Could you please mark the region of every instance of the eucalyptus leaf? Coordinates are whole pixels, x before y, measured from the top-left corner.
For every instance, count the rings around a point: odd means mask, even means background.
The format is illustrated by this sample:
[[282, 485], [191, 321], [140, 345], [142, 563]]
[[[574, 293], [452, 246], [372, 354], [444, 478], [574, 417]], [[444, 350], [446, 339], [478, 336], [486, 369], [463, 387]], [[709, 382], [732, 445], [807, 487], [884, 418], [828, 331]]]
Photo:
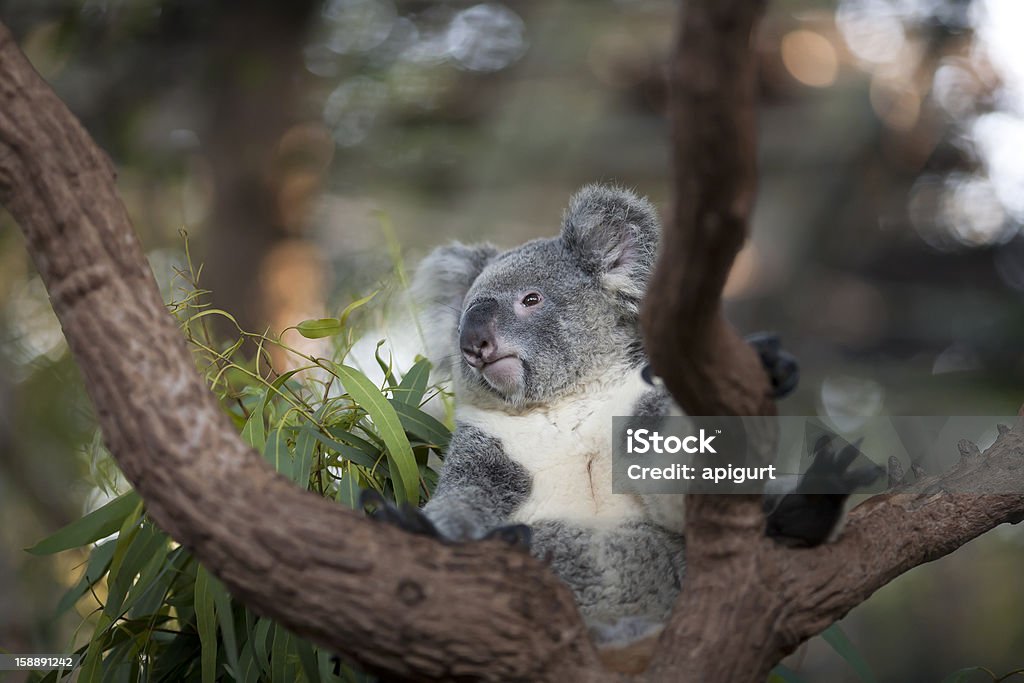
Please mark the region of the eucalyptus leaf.
[[427, 359], [419, 358], [403, 377], [394, 393], [396, 400], [411, 406], [419, 406], [422, 401], [427, 389], [431, 365]]
[[267, 639], [271, 629], [274, 625], [272, 621], [268, 619], [258, 619], [252, 633], [253, 650], [257, 662], [264, 675], [268, 676], [272, 676], [270, 660], [270, 655], [267, 648]]
[[350, 446], [325, 436], [317, 431], [313, 431], [312, 436], [324, 446], [331, 451], [338, 453], [343, 459], [371, 469], [377, 466], [378, 461], [383, 454], [378, 451], [376, 456], [367, 454], [364, 450]]
[[356, 476], [349, 472], [345, 472], [337, 483], [337, 489], [336, 500], [341, 503], [353, 509], [357, 508], [361, 490], [358, 484]]
[[344, 309], [339, 317], [339, 324], [343, 327], [352, 313], [369, 302], [377, 295], [378, 291], [374, 291], [368, 295], [357, 300], [351, 303]]
[[75, 521], [28, 549], [27, 552], [37, 555], [46, 555], [89, 544], [112, 534], [121, 527], [126, 517], [134, 511], [141, 500], [136, 492], [132, 490], [122, 495], [83, 517]]
[[296, 677], [290, 673], [289, 651], [291, 644], [292, 637], [285, 629], [278, 624], [274, 624], [273, 633], [272, 652], [270, 660], [272, 681], [295, 681]]
[[309, 642], [298, 638], [292, 638], [292, 647], [296, 651], [301, 667], [306, 679], [310, 683], [320, 683], [321, 680], [316, 653]]
[[169, 538], [149, 522], [129, 529], [134, 522], [129, 517], [125, 523], [119, 536], [109, 572], [107, 600], [102, 613], [112, 620], [118, 619], [127, 608], [125, 601], [129, 589], [147, 561], [162, 547], [166, 547]]
[[217, 670], [217, 653], [218, 649], [217, 630], [217, 623], [213, 591], [210, 582], [211, 577], [205, 567], [199, 567], [196, 576], [194, 591], [194, 599], [197, 631], [201, 642], [201, 660], [202, 683], [215, 683]]
[[224, 650], [228, 665], [236, 678], [241, 670], [239, 658], [239, 653], [236, 634], [234, 614], [230, 597], [222, 583], [211, 575], [209, 582], [209, 589], [214, 598], [215, 610], [223, 641]]
[[408, 502], [415, 505], [419, 502], [418, 487], [418, 471], [412, 449], [400, 420], [394, 408], [375, 385], [359, 371], [344, 365], [332, 364], [334, 370], [342, 382], [349, 395], [366, 410], [387, 447], [387, 453], [392, 477], [395, 481], [395, 489], [398, 502]]
[[302, 336], [311, 339], [317, 339], [336, 335], [342, 331], [342, 324], [340, 320], [336, 318], [323, 318], [306, 320], [299, 323], [296, 328]]
[[266, 431], [264, 421], [264, 414], [268, 398], [268, 394], [267, 390], [263, 390], [256, 408], [253, 409], [241, 432], [242, 439], [252, 447], [258, 451], [263, 451], [266, 443]]
[[92, 550], [82, 576], [76, 584], [63, 595], [57, 606], [56, 615], [59, 616], [75, 605], [88, 591], [92, 587], [105, 576], [109, 568], [116, 545], [115, 541], [111, 540], [96, 546]]
[[451, 435], [450, 431], [438, 420], [415, 406], [396, 399], [390, 399], [390, 403], [395, 410], [405, 431], [412, 435], [421, 439], [426, 443], [442, 450], [447, 448]]

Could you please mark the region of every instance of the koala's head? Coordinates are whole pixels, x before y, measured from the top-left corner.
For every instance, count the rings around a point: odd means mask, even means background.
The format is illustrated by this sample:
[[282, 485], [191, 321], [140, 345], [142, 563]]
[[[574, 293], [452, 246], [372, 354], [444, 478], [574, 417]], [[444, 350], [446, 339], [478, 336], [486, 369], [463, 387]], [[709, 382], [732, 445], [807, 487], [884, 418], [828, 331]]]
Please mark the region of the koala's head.
[[491, 245], [452, 245], [436, 249], [418, 268], [414, 289], [425, 317], [424, 333], [434, 362], [451, 370], [460, 392], [480, 399], [493, 398], [515, 407], [548, 401], [592, 381], [614, 381], [609, 372], [637, 365], [643, 358], [638, 325], [639, 306], [653, 268], [660, 230], [655, 209], [648, 201], [625, 189], [588, 185], [571, 198], [559, 237], [536, 240], [501, 253]]

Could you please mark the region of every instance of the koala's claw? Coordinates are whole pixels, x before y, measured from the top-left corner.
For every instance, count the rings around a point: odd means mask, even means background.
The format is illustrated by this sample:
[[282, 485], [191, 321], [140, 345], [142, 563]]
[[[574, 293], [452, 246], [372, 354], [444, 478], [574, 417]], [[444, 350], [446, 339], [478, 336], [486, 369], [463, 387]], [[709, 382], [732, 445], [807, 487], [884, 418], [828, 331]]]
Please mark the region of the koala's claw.
[[[371, 508], [370, 516], [375, 520], [390, 524], [410, 533], [435, 538], [445, 543], [457, 543], [441, 533], [430, 519], [419, 508], [406, 503], [399, 506], [387, 500], [376, 490], [369, 489], [361, 492], [358, 505], [363, 508]], [[529, 526], [522, 524], [513, 524], [495, 528], [486, 534], [481, 540], [497, 539], [515, 548], [529, 551], [533, 534]]]
[[794, 490], [780, 497], [766, 496], [764, 501], [767, 518], [766, 534], [784, 545], [807, 547], [819, 545], [827, 541], [841, 520], [844, 504], [849, 495], [857, 489], [874, 483], [884, 472], [883, 468], [871, 464], [851, 469], [851, 466], [860, 454], [859, 442], [846, 445], [836, 452], [834, 435], [822, 435], [815, 443], [812, 450], [812, 462]]
[[484, 536], [484, 540], [491, 539], [498, 539], [515, 548], [529, 551], [532, 540], [532, 532], [529, 526], [524, 524], [514, 524], [495, 528], [489, 532]]
[[770, 380], [773, 398], [781, 398], [790, 394], [796, 387], [799, 381], [799, 365], [795, 357], [782, 349], [780, 339], [777, 334], [768, 332], [761, 332], [746, 336], [746, 340], [757, 352]]
[[885, 473], [884, 469], [874, 463], [851, 469], [850, 468], [860, 454], [860, 440], [852, 444], [847, 444], [836, 453], [835, 448], [836, 437], [830, 435], [823, 435], [816, 442], [812, 452], [813, 460], [797, 490], [803, 492], [813, 488], [821, 493], [847, 495], [859, 488], [871, 485]]
[[398, 506], [385, 499], [378, 491], [368, 489], [361, 492], [359, 500], [360, 507], [365, 508], [370, 507], [374, 510], [369, 514], [373, 519], [390, 524], [410, 533], [432, 537], [445, 540], [430, 520], [423, 513], [420, 509], [407, 503]]

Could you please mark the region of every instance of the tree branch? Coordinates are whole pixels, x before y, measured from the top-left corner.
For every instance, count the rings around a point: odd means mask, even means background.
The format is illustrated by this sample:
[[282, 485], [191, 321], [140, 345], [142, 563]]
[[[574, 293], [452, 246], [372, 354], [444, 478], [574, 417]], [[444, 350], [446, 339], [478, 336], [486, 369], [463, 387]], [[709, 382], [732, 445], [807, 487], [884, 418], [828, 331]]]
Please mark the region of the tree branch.
[[274, 472], [238, 437], [198, 373], [175, 322], [167, 312], [124, 207], [116, 194], [112, 164], [29, 64], [4, 26], [0, 26], [0, 200], [20, 224], [93, 402], [110, 451], [145, 501], [150, 517], [225, 582], [232, 594], [256, 611], [390, 679], [570, 680], [583, 677], [598, 681], [603, 675], [570, 591], [538, 561], [493, 542], [446, 546], [387, 527], [301, 490]]
[[751, 45], [753, 31], [764, 7], [764, 0], [692, 0], [681, 5], [675, 52], [670, 64], [670, 108], [672, 119], [674, 194], [672, 214], [664, 232], [657, 266], [644, 304], [643, 319], [647, 349], [653, 369], [660, 375], [681, 406], [691, 415], [749, 415], [774, 414], [767, 378], [755, 353], [724, 320], [721, 310], [722, 290], [735, 257], [745, 241], [756, 188], [755, 91], [756, 60]]
[[[765, 537], [760, 500], [747, 496], [687, 496], [687, 575], [677, 606], [660, 640], [648, 670], [649, 680], [762, 681], [780, 659], [906, 570], [944, 555], [1002, 522], [1019, 522], [1024, 514], [1024, 495], [953, 495], [942, 491], [1024, 491], [1024, 450], [1019, 433], [1006, 431], [984, 457], [971, 454], [952, 472], [870, 500], [852, 512], [840, 541], [811, 550], [784, 549]], [[720, 295], [733, 260], [746, 238], [755, 185], [755, 55], [752, 36], [765, 3], [760, 0], [692, 0], [683, 6], [672, 63], [670, 93], [674, 151], [675, 201], [644, 310], [645, 341], [652, 364], [682, 407], [692, 415], [774, 415], [766, 378], [754, 354], [723, 319]]]

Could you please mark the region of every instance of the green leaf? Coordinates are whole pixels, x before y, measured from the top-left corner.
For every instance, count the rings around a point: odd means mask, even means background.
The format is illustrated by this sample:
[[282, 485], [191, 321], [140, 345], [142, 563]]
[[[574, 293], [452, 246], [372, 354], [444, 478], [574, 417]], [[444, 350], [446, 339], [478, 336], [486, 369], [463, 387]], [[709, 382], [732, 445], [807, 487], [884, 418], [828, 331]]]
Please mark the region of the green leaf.
[[440, 422], [417, 407], [396, 399], [391, 399], [390, 403], [395, 410], [405, 431], [431, 445], [444, 450], [450, 441], [450, 431]]
[[403, 377], [394, 393], [397, 400], [411, 406], [419, 406], [422, 401], [427, 388], [431, 364], [426, 358], [420, 358]]
[[291, 457], [287, 442], [287, 438], [282, 429], [273, 429], [268, 435], [263, 451], [264, 459], [279, 472], [290, 474], [291, 464]]
[[361, 307], [373, 299], [377, 294], [379, 290], [348, 304], [339, 317], [339, 322], [341, 327], [344, 327], [350, 315], [357, 309]]
[[94, 547], [91, 552], [83, 575], [77, 583], [63, 595], [57, 606], [56, 615], [61, 615], [75, 605], [86, 593], [93, 586], [105, 576], [109, 568], [116, 545], [116, 541], [112, 540]]
[[98, 619], [83, 659], [83, 665], [79, 675], [79, 680], [88, 683], [100, 680], [103, 662], [102, 652], [111, 646], [116, 639], [124, 635], [124, 630], [109, 628], [114, 624], [130, 578], [119, 572], [133, 546], [132, 541], [140, 532], [142, 528], [138, 523], [142, 505], [140, 500], [124, 518], [120, 526], [109, 573], [107, 601]]
[[[147, 561], [162, 548], [166, 547], [169, 538], [150, 523], [140, 525], [130, 516], [122, 526], [109, 570], [107, 600], [102, 613], [113, 622], [127, 609], [125, 602], [129, 589]], [[141, 515], [141, 505], [138, 510]]]
[[153, 541], [157, 548], [148, 558], [143, 556], [144, 563], [139, 573], [139, 577], [130, 588], [122, 606], [122, 611], [128, 610], [134, 618], [147, 617], [160, 608], [156, 601], [161, 601], [169, 583], [169, 576], [173, 561], [167, 559], [170, 552], [169, 538], [162, 534], [158, 534], [159, 542]]
[[256, 408], [253, 409], [241, 432], [241, 437], [245, 441], [252, 447], [258, 451], [262, 452], [266, 444], [266, 432], [263, 418], [268, 396], [268, 390], [263, 390], [260, 394], [262, 398], [258, 403]]
[[434, 470], [426, 464], [419, 464], [420, 477], [428, 493], [428, 497], [433, 495], [436, 489], [439, 476], [438, 472]]
[[27, 552], [37, 555], [46, 555], [89, 544], [112, 534], [120, 529], [125, 519], [141, 503], [138, 495], [133, 489], [83, 517], [75, 521], [28, 549]]
[[372, 462], [376, 462], [382, 454], [384, 444], [378, 445], [351, 433], [339, 427], [328, 427], [327, 431], [330, 436], [342, 443], [357, 449], [368, 455]]
[[133, 643], [129, 638], [110, 649], [102, 664], [103, 674], [101, 678], [101, 683], [130, 683], [130, 675], [133, 662], [127, 659], [133, 649]]
[[210, 580], [210, 589], [214, 597], [215, 609], [222, 636], [227, 662], [236, 679], [240, 678], [237, 673], [241, 670], [239, 660], [239, 653], [236, 636], [234, 614], [230, 597], [221, 582], [211, 575]]
[[[317, 429], [313, 425], [305, 424], [296, 438], [292, 475], [294, 480], [303, 488], [309, 488], [312, 465], [315, 455]], [[315, 424], [321, 423], [331, 404], [326, 401], [315, 413], [313, 419]]]
[[202, 647], [201, 656], [202, 683], [215, 683], [217, 670], [217, 624], [214, 597], [210, 582], [211, 577], [206, 569], [200, 565], [196, 575], [194, 590], [194, 600], [197, 629]]
[[412, 449], [398, 416], [393, 407], [374, 384], [360, 372], [348, 366], [332, 363], [333, 369], [342, 382], [346, 391], [368, 414], [386, 445], [391, 475], [395, 483], [396, 497], [399, 503], [408, 502], [414, 505], [418, 503], [418, 470]]
[[271, 676], [270, 658], [267, 648], [267, 640], [268, 634], [273, 624], [271, 620], [263, 618], [258, 620], [255, 627], [252, 632], [251, 637], [253, 644], [253, 651], [257, 662], [264, 675]]
[[330, 682], [343, 680], [334, 674], [334, 663], [330, 654], [321, 649], [316, 652], [319, 673], [321, 680]]
[[841, 629], [838, 624], [833, 624], [820, 635], [841, 657], [847, 661], [857, 674], [861, 681], [868, 683], [874, 683], [876, 679], [870, 667], [859, 652]]
[[320, 319], [311, 319], [300, 322], [296, 327], [300, 334], [305, 337], [311, 339], [315, 339], [333, 336], [341, 332], [342, 328], [342, 321], [336, 318], [322, 318]]
[[288, 654], [292, 637], [285, 629], [278, 624], [274, 624], [271, 661], [271, 680], [275, 683], [290, 683], [296, 680], [295, 676], [289, 674], [289, 658]]
[[320, 683], [321, 679], [316, 653], [311, 645], [308, 641], [297, 638], [293, 638], [292, 642], [298, 655], [299, 661], [306, 678], [309, 683]]
[[83, 657], [78, 680], [82, 683], [92, 683], [100, 680], [100, 666], [102, 662], [100, 655], [101, 651], [97, 648], [93, 653], [92, 643]]
[[386, 385], [393, 390], [397, 387], [397, 384], [393, 370], [393, 355], [389, 352], [389, 357], [386, 362], [380, 354], [381, 349], [386, 343], [386, 339], [382, 339], [377, 342], [375, 353], [375, 359], [383, 374]]
[[308, 488], [309, 484], [316, 443], [315, 430], [307, 425], [302, 430], [297, 438], [293, 463], [293, 478], [302, 488]]
[[377, 462], [381, 454], [380, 451], [375, 451], [375, 455], [370, 455], [361, 449], [350, 446], [326, 437], [322, 434], [314, 430], [313, 437], [330, 450], [340, 454], [343, 459], [368, 468], [373, 468], [377, 466]]
[[241, 649], [239, 659], [241, 671], [241, 676], [236, 679], [245, 683], [258, 683], [260, 674], [260, 668], [255, 659], [251, 637]]
[[337, 484], [337, 489], [336, 500], [341, 503], [353, 509], [357, 508], [360, 494], [360, 489], [356, 476], [349, 472], [344, 472]]

